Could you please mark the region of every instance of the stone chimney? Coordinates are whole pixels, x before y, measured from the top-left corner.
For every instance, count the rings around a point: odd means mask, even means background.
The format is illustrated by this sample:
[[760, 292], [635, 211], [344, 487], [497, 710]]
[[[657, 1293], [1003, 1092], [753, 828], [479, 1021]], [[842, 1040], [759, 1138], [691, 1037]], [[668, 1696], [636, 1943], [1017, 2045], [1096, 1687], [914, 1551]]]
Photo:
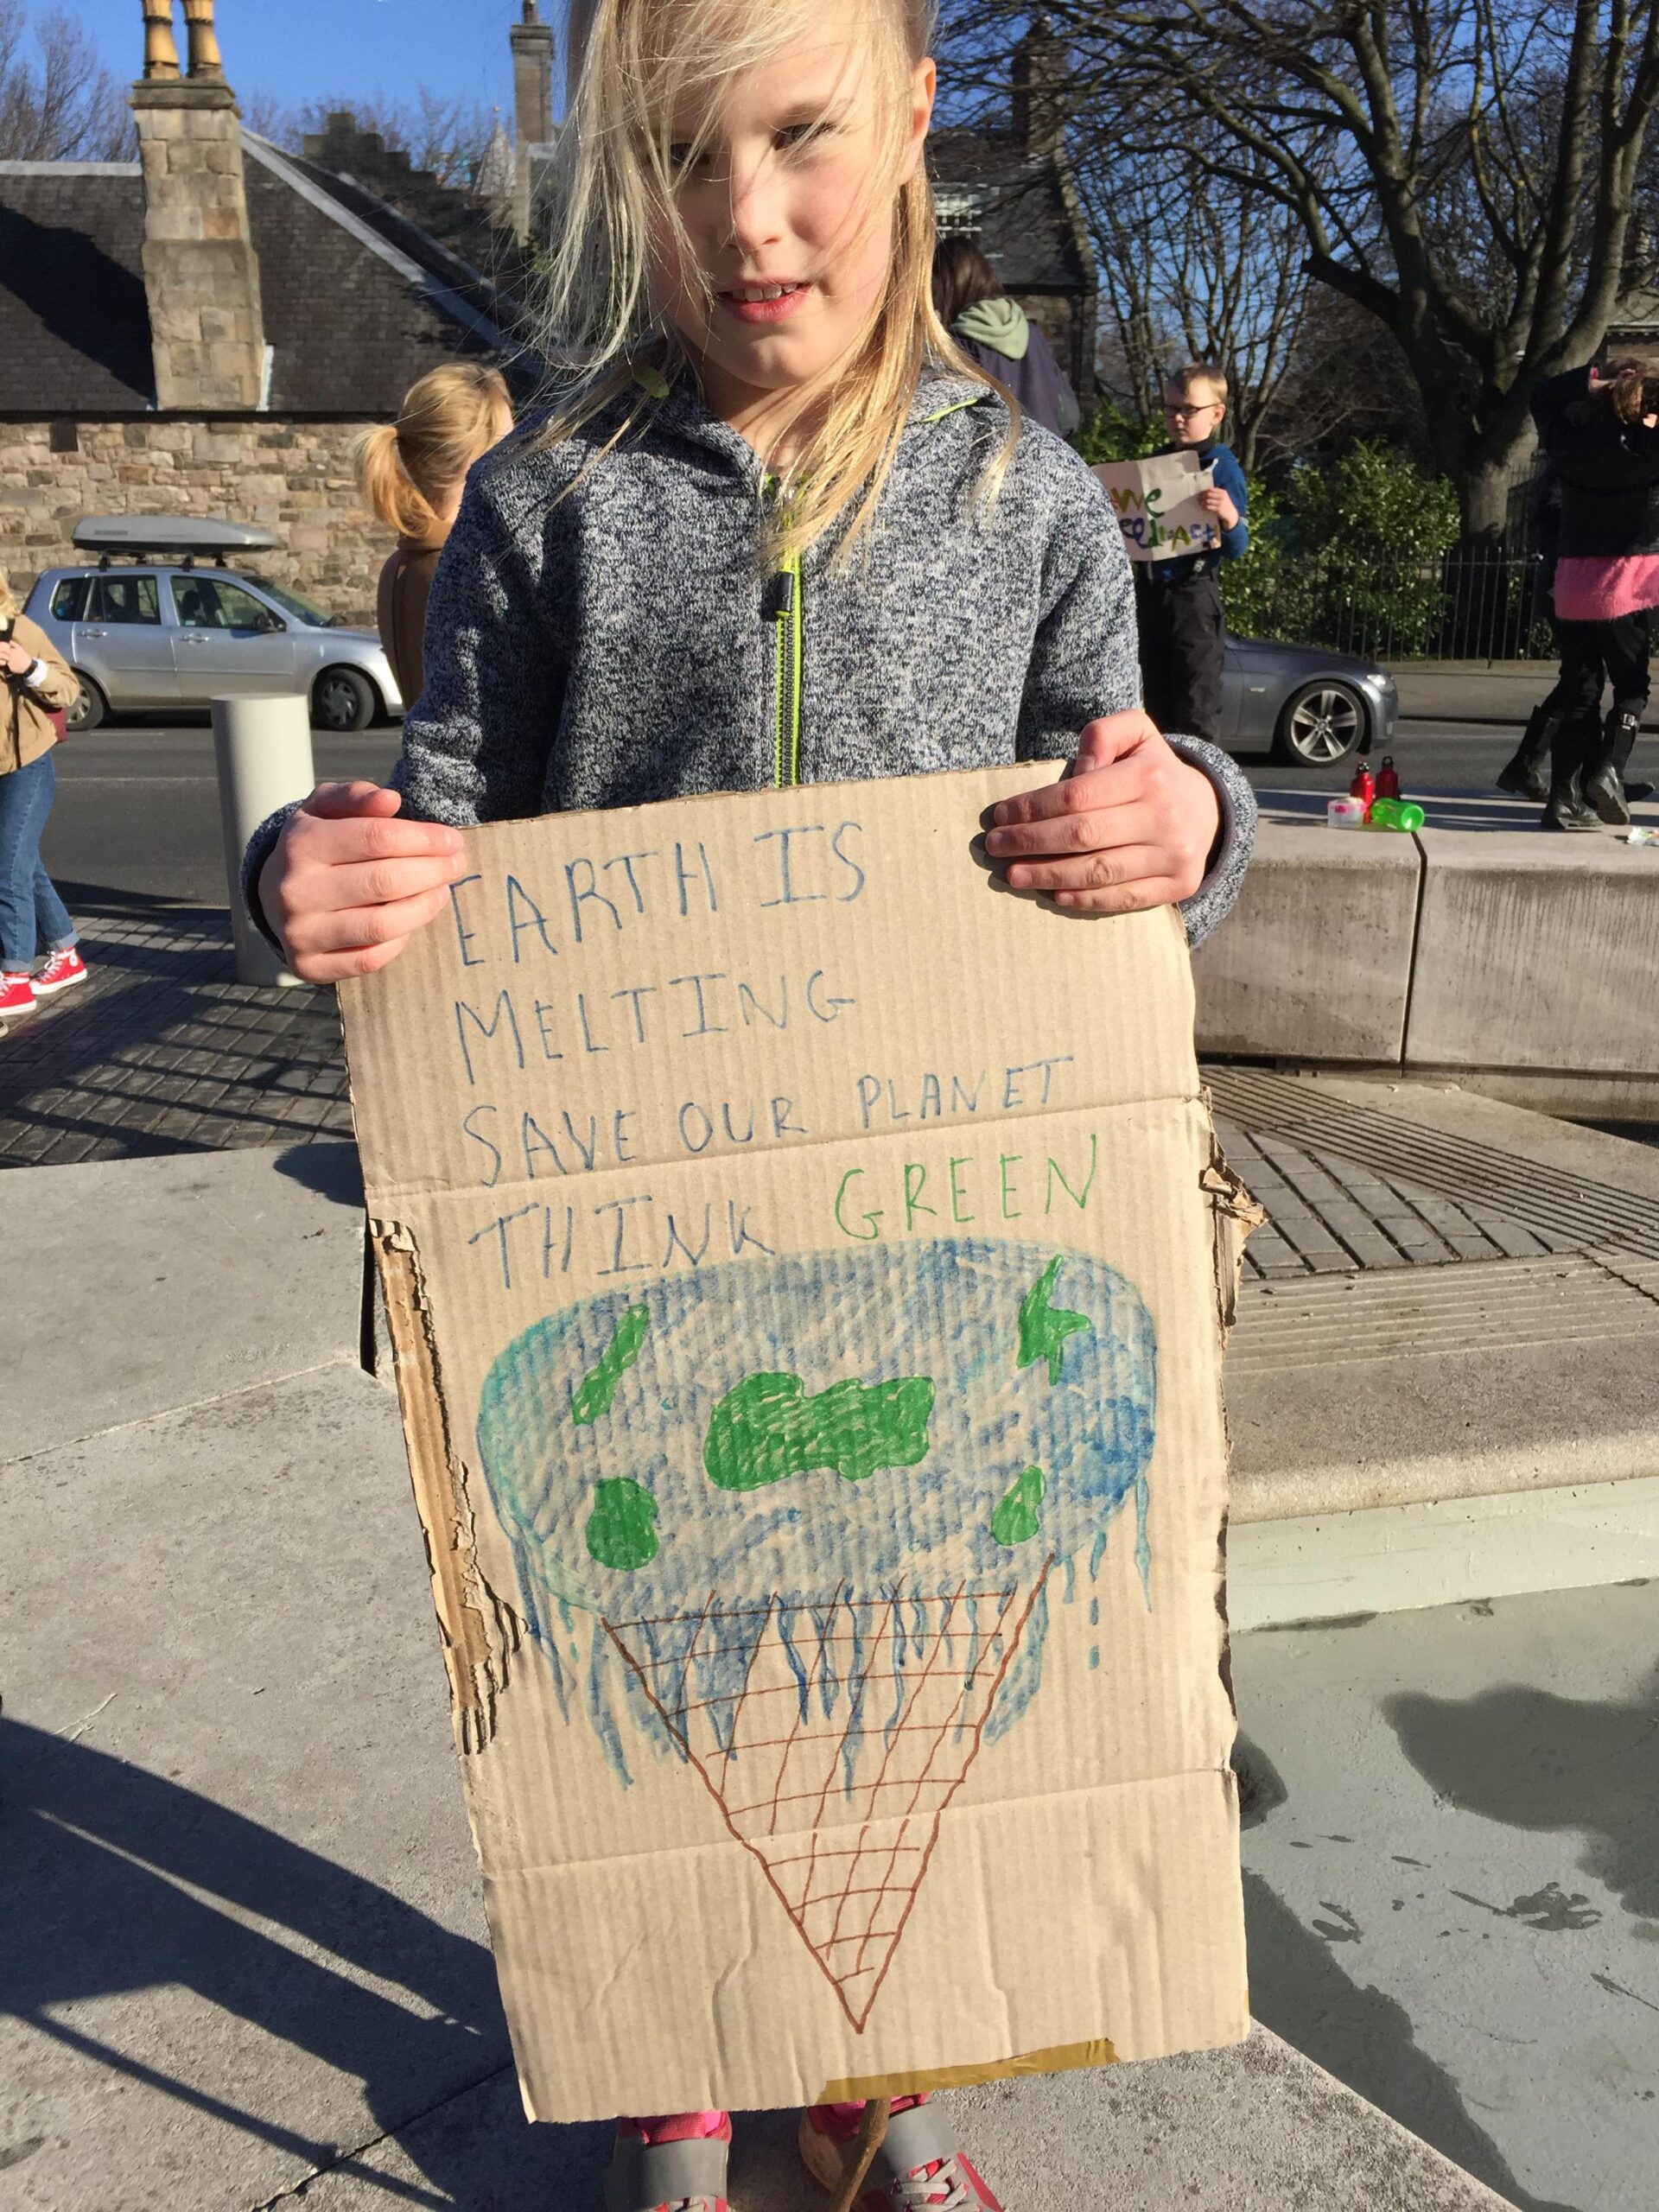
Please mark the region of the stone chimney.
[[532, 149], [548, 146], [554, 136], [551, 100], [554, 35], [550, 28], [541, 21], [537, 0], [523, 0], [521, 22], [510, 30], [514, 84], [513, 194], [513, 226], [521, 240], [529, 238], [533, 176]]
[[1058, 153], [1063, 137], [1067, 62], [1065, 46], [1045, 16], [1038, 14], [1014, 52], [1012, 73], [1012, 120], [1014, 140], [1035, 156]]
[[257, 262], [251, 242], [239, 132], [239, 112], [224, 77], [213, 25], [213, 0], [183, 0], [188, 36], [188, 74], [181, 77], [173, 39], [171, 0], [142, 0], [145, 29], [144, 73], [130, 94], [139, 136], [145, 199], [143, 259], [158, 404], [162, 409], [200, 412], [257, 409], [263, 392], [265, 351]]

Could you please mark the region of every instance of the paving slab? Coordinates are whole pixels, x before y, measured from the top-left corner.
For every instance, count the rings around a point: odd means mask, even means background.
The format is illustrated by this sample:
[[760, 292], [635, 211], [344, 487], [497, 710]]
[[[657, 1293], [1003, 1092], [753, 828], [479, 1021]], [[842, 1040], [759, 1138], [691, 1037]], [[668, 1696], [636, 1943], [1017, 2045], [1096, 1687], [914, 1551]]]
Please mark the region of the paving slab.
[[[1554, 1593], [1234, 1637], [1253, 2006], [1256, 2016], [1527, 2212], [1651, 2212], [1659, 2164], [1659, 1580], [1639, 1586]], [[1414, 2202], [1382, 2192], [1379, 2208]]]
[[[1419, 2212], [1500, 2212], [1503, 2201], [1259, 2026], [1236, 2050], [988, 2087], [944, 2099], [985, 2179], [1014, 2212], [1073, 2212], [1109, 2206], [1125, 2212], [1376, 2212], [1384, 2206]], [[365, 2152], [357, 2171], [325, 2174], [303, 2192], [308, 2212], [378, 2212], [389, 2185], [416, 2190], [437, 2158], [469, 2176], [459, 2202], [479, 2212], [505, 2212], [532, 2203], [549, 2212], [593, 2212], [608, 2142], [605, 2129], [528, 2128], [517, 2109], [516, 2084], [503, 2076]], [[736, 2114], [729, 2179], [734, 2212], [822, 2212], [827, 2199], [799, 2166], [793, 2113]]]
[[0, 1382], [0, 1461], [105, 1427], [335, 1360], [359, 1358], [365, 1258], [361, 1184], [354, 1146], [336, 1142], [19, 1170], [0, 1176], [0, 1249], [12, 1287], [7, 1361]]
[[331, 1365], [15, 1460], [0, 1475], [0, 1618], [5, 1621], [0, 1908], [0, 2196], [28, 2212], [181, 2212], [254, 2206], [501, 2069], [509, 2058], [447, 1720], [448, 1696], [395, 1402], [360, 1370]]

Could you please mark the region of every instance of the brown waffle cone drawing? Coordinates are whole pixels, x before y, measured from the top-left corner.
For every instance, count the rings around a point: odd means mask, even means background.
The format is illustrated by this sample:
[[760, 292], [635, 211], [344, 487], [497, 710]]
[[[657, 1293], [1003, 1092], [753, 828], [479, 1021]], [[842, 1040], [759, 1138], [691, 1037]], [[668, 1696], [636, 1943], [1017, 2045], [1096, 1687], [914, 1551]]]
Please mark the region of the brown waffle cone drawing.
[[[855, 2029], [863, 2030], [912, 1912], [938, 1835], [942, 1815], [969, 1772], [1048, 1576], [1049, 1561], [1029, 1580], [925, 1596], [900, 1589], [876, 1601], [840, 1594], [821, 1605], [723, 1607], [714, 1599], [690, 1621], [606, 1621], [606, 1631], [677, 1748], [701, 1776], [734, 1834], [751, 1852]], [[741, 1687], [728, 1688], [735, 1654]]]

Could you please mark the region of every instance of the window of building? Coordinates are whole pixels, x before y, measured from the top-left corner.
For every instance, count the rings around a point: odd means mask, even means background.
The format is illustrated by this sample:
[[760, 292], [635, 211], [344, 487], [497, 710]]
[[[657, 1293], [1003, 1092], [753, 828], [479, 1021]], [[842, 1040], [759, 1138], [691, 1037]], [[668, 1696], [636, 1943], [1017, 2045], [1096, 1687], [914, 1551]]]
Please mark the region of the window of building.
[[51, 421], [48, 429], [48, 450], [54, 454], [73, 454], [79, 450], [78, 423], [72, 419], [62, 418]]
[[934, 183], [933, 193], [937, 231], [941, 237], [955, 235], [976, 235], [983, 227], [988, 196], [985, 188], [973, 185]]

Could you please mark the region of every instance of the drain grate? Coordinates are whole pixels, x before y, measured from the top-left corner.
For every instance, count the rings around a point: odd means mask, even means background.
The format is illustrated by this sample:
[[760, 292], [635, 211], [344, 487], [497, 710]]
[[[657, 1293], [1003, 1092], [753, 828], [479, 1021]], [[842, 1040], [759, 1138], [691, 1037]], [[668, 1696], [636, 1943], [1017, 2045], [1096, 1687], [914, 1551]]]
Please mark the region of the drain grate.
[[[1422, 1257], [1482, 1259], [1500, 1253], [1527, 1257], [1503, 1241], [1506, 1225], [1520, 1224], [1544, 1251], [1581, 1251], [1593, 1248], [1659, 1260], [1659, 1207], [1649, 1198], [1319, 1092], [1313, 1086], [1262, 1070], [1208, 1066], [1204, 1071], [1218, 1113], [1243, 1126], [1249, 1147], [1271, 1163], [1285, 1146], [1318, 1163], [1357, 1162], [1378, 1187], [1401, 1196], [1411, 1187], [1452, 1205], [1467, 1225], [1436, 1231], [1451, 1249], [1433, 1255], [1425, 1239]], [[1391, 1262], [1357, 1253], [1338, 1265], [1370, 1267]], [[1395, 1263], [1420, 1255], [1402, 1250]], [[1249, 1166], [1236, 1162], [1249, 1185]]]
[[1226, 1354], [1229, 1376], [1351, 1364], [1406, 1357], [1511, 1350], [1522, 1346], [1659, 1336], [1659, 1267], [1623, 1270], [1584, 1255], [1567, 1255], [1395, 1274], [1367, 1273], [1246, 1284], [1241, 1287], [1237, 1322]]

